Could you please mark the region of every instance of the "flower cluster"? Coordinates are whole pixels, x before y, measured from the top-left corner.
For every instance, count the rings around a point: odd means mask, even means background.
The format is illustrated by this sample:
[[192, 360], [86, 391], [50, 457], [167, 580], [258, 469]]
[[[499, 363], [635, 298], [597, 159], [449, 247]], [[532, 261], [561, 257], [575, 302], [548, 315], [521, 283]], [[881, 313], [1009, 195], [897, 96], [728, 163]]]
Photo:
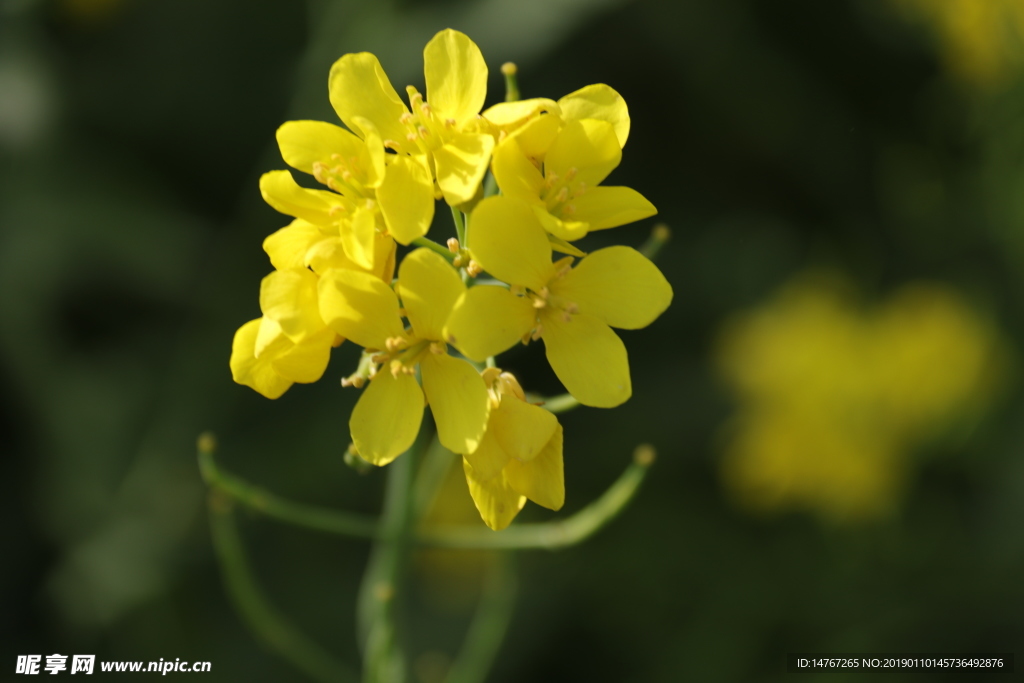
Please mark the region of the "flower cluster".
[[[288, 121], [276, 132], [283, 159], [290, 167], [308, 174], [327, 189], [306, 189], [286, 170], [265, 173], [259, 185], [267, 204], [295, 219], [263, 242], [275, 270], [261, 282], [261, 318], [245, 323], [235, 335], [230, 364], [235, 381], [275, 399], [293, 384], [317, 381], [325, 372], [331, 349], [346, 340], [365, 348], [359, 367], [342, 384], [365, 387], [348, 423], [355, 452], [370, 463], [384, 466], [409, 448], [418, 434], [426, 402], [432, 410], [440, 444], [462, 456], [470, 491], [484, 521], [495, 530], [506, 527], [528, 499], [554, 510], [563, 504], [562, 429], [553, 413], [529, 402], [515, 377], [495, 367], [494, 357], [517, 343], [543, 339], [550, 364], [570, 393], [586, 406], [615, 407], [631, 397], [627, 350], [612, 328], [636, 329], [650, 324], [669, 305], [673, 291], [658, 269], [636, 250], [616, 245], [587, 255], [571, 243], [593, 231], [615, 227], [653, 215], [654, 206], [633, 189], [600, 185], [619, 163], [630, 127], [624, 99], [608, 85], [590, 85], [556, 101], [542, 98], [500, 103], [482, 112], [488, 71], [478, 47], [462, 33], [446, 29], [435, 36], [424, 49], [426, 98], [409, 85], [407, 106], [398, 96], [374, 55], [346, 54], [332, 66], [329, 81], [330, 101], [346, 128], [319, 121]], [[443, 246], [425, 237], [438, 199], [453, 207], [458, 235]], [[399, 247], [414, 247], [397, 265]]]
[[792, 284], [767, 305], [737, 317], [725, 328], [718, 365], [739, 399], [740, 410], [730, 432], [722, 465], [726, 487], [746, 506], [762, 509], [805, 508], [837, 521], [852, 521], [884, 514], [895, 505], [911, 465], [911, 450], [954, 423], [982, 411], [992, 400], [1005, 357], [998, 333], [953, 290], [943, 285], [920, 283], [904, 286], [874, 310], [861, 310], [850, 301], [849, 288], [840, 278], [822, 275], [805, 277]]

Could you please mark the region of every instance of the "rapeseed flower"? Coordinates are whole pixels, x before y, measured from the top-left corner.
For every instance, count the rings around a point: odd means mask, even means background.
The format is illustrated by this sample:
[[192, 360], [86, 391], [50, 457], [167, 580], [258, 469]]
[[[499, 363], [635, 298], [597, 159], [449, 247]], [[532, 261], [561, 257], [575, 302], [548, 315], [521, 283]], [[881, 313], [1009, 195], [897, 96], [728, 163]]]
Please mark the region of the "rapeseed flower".
[[519, 200], [503, 196], [484, 199], [472, 213], [469, 249], [475, 261], [495, 278], [510, 284], [512, 289], [483, 285], [470, 288], [456, 303], [444, 336], [470, 359], [479, 360], [500, 353], [524, 338], [543, 339], [549, 363], [568, 391], [585, 406], [614, 407], [626, 401], [632, 393], [626, 348], [611, 328], [638, 329], [649, 325], [667, 308], [672, 298], [672, 289], [659, 270], [636, 250], [622, 246], [606, 247], [587, 256], [573, 269], [571, 256], [552, 264], [552, 248], [531, 206]]
[[[489, 411], [486, 387], [472, 364], [449, 355], [441, 332], [453, 306], [466, 289], [457, 271], [442, 257], [428, 249], [417, 249], [406, 256], [399, 269], [398, 293], [376, 276], [355, 270], [337, 269], [328, 271], [319, 282], [319, 309], [325, 323], [340, 335], [369, 350], [383, 370], [374, 374], [352, 413], [349, 426], [358, 455], [379, 466], [388, 463], [411, 446], [420, 428], [425, 397], [433, 412], [441, 444], [458, 454], [476, 449], [483, 437]], [[422, 390], [414, 375], [418, 367], [422, 382]], [[408, 330], [402, 320], [404, 316], [410, 323]]]
[[[364, 389], [348, 421], [354, 452], [374, 465], [386, 465], [414, 444], [427, 406], [431, 408], [440, 444], [461, 457], [469, 491], [483, 521], [494, 530], [506, 527], [529, 500], [556, 511], [564, 504], [563, 432], [554, 413], [528, 402], [515, 377], [496, 368], [494, 356], [521, 340], [543, 339], [550, 364], [570, 392], [583, 404], [609, 408], [628, 400], [632, 390], [625, 346], [611, 328], [636, 329], [650, 324], [671, 303], [672, 288], [648, 259], [628, 247], [611, 247], [586, 255], [568, 241], [655, 214], [654, 206], [633, 189], [599, 185], [619, 163], [631, 125], [626, 101], [608, 85], [592, 84], [557, 100], [543, 98], [498, 104], [483, 112], [488, 70], [478, 47], [464, 34], [449, 29], [436, 34], [423, 51], [427, 98], [408, 86], [408, 106], [399, 99], [376, 57], [369, 53], [345, 54], [331, 67], [329, 99], [345, 128], [323, 121], [289, 121], [276, 131], [282, 158], [293, 170], [311, 175], [323, 188], [303, 188], [289, 170], [270, 171], [260, 178], [260, 192], [270, 206], [293, 219], [262, 243], [275, 270], [262, 280], [259, 300], [262, 317], [246, 322], [235, 334], [230, 362], [233, 378], [271, 399], [281, 396], [292, 384], [316, 381], [325, 373], [331, 349], [348, 340], [364, 348], [357, 370], [341, 381]], [[440, 198], [452, 206], [458, 235], [443, 246], [424, 237]], [[483, 179], [489, 168], [504, 196], [485, 198]], [[467, 286], [484, 269], [501, 283]], [[552, 263], [552, 249], [583, 258], [574, 268], [572, 255]], [[419, 244], [398, 264], [397, 245]]]
[[730, 431], [721, 470], [725, 486], [743, 505], [762, 510], [804, 508], [834, 520], [851, 521], [883, 515], [895, 507], [910, 472], [912, 450], [954, 421], [971, 417], [991, 403], [1004, 357], [999, 336], [956, 292], [942, 285], [921, 283], [905, 286], [872, 311], [853, 305], [848, 286], [838, 279], [816, 277], [799, 280], [762, 308], [739, 316], [727, 325], [720, 344], [719, 367], [739, 399], [739, 411]]
[[[433, 181], [448, 204], [455, 206], [467, 203], [476, 195], [489, 163], [495, 140], [478, 117], [486, 96], [487, 67], [479, 49], [468, 37], [457, 31], [447, 29], [434, 36], [424, 49], [424, 72], [426, 83], [426, 100], [412, 85], [406, 88], [410, 106], [402, 103], [376, 57], [369, 53], [346, 54], [333, 65], [329, 79], [330, 100], [341, 120], [369, 142], [380, 139], [384, 147], [395, 152], [396, 162], [410, 170], [402, 180], [405, 190], [421, 194], [425, 189], [433, 191]], [[410, 172], [414, 167], [427, 168], [428, 174]]]
[[527, 402], [523, 390], [514, 376], [497, 368], [487, 368], [482, 375], [488, 387], [491, 409], [486, 432], [477, 449], [463, 455], [463, 465], [472, 498], [484, 522], [492, 529], [499, 530], [507, 527], [529, 499], [546, 508], [558, 511], [564, 503], [564, 478], [562, 453], [563, 435], [562, 428], [554, 414]]
[[607, 121], [595, 119], [570, 120], [556, 130], [551, 130], [558, 117], [555, 113], [536, 119], [505, 138], [495, 149], [492, 167], [495, 178], [504, 195], [522, 200], [530, 205], [544, 229], [559, 239], [573, 241], [582, 238], [590, 231], [621, 226], [656, 214], [656, 208], [639, 193], [629, 187], [606, 187], [598, 185], [620, 164], [622, 154], [615, 127]]

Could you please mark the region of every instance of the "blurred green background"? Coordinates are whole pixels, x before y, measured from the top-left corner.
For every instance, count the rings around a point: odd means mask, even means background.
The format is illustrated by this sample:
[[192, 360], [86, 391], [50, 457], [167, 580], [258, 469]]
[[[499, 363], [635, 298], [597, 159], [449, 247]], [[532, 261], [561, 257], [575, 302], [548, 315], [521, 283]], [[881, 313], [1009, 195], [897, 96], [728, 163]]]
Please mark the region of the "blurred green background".
[[[1024, 322], [1024, 7], [1016, 0], [679, 0], [285, 1], [3, 0], [0, 4], [0, 414], [4, 668], [19, 654], [96, 654], [99, 660], [211, 660], [210, 681], [301, 681], [300, 674], [257, 644], [228, 605], [211, 548], [193, 444], [202, 429], [217, 433], [224, 467], [293, 499], [371, 513], [379, 509], [384, 472], [359, 475], [343, 464], [347, 419], [358, 392], [337, 386], [359, 357], [351, 344], [337, 349], [325, 379], [270, 401], [232, 382], [227, 364], [233, 330], [258, 315], [258, 282], [270, 270], [261, 239], [290, 221], [262, 203], [256, 182], [263, 171], [284, 167], [273, 144], [276, 126], [289, 119], [335, 120], [326, 96], [329, 65], [347, 51], [375, 52], [396, 85], [422, 84], [421, 46], [442, 27], [460, 28], [480, 45], [492, 71], [489, 104], [502, 99], [498, 65], [515, 60], [524, 96], [558, 97], [592, 82], [607, 82], [625, 97], [634, 123], [622, 164], [609, 181], [636, 188], [653, 201], [675, 236], [657, 261], [676, 291], [673, 305], [651, 328], [622, 334], [630, 351], [635, 397], [612, 412], [583, 408], [564, 416], [568, 515], [596, 497], [616, 478], [638, 442], [652, 442], [660, 456], [638, 499], [612, 526], [581, 547], [520, 554], [521, 600], [490, 681], [784, 681], [786, 652], [1012, 652], [1024, 639], [1024, 402], [1018, 370]], [[273, 602], [325, 647], [355, 663], [354, 604], [368, 545], [243, 516], [243, 530], [256, 572]], [[478, 584], [480, 557], [441, 553], [418, 558], [414, 668], [421, 683], [433, 683], [462, 636]], [[537, 344], [503, 360], [529, 390], [560, 392]], [[588, 237], [584, 249], [642, 242], [655, 220]], [[451, 506], [469, 505], [464, 485], [451, 487]], [[531, 504], [522, 520], [557, 518]]]

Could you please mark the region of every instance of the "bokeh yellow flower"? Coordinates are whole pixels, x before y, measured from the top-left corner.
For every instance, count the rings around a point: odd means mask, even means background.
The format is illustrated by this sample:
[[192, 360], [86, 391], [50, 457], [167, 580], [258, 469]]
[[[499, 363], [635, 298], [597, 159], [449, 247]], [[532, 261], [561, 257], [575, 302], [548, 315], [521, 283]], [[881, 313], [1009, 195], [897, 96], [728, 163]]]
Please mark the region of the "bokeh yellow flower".
[[955, 291], [941, 284], [908, 284], [872, 311], [854, 305], [849, 286], [838, 277], [817, 275], [798, 280], [761, 308], [738, 316], [726, 325], [719, 348], [718, 365], [738, 399], [738, 413], [730, 429], [721, 468], [726, 487], [741, 503], [758, 510], [805, 508], [834, 519], [849, 520], [882, 515], [896, 506], [911, 463], [911, 450], [956, 420], [968, 418], [990, 404], [1005, 359], [998, 333]]

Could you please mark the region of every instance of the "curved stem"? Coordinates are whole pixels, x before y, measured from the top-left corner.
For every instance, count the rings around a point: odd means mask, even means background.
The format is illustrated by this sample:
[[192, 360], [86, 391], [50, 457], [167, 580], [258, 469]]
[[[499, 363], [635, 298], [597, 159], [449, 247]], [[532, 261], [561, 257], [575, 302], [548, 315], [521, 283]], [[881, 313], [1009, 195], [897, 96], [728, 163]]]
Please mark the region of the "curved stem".
[[517, 549], [538, 548], [555, 549], [574, 545], [590, 537], [606, 525], [620, 513], [633, 498], [655, 457], [654, 449], [649, 446], [639, 446], [634, 453], [634, 461], [602, 496], [586, 507], [565, 520], [545, 523], [513, 525], [502, 531], [495, 532], [483, 527], [435, 527], [421, 530], [416, 537], [418, 543], [429, 546], [470, 549]]
[[462, 647], [446, 678], [444, 683], [484, 683], [503, 641], [513, 614], [517, 589], [517, 583], [511, 553], [502, 552], [496, 558], [496, 566], [486, 579], [481, 598]]
[[337, 661], [319, 646], [312, 642], [279, 615], [265, 598], [249, 568], [232, 512], [231, 500], [215, 489], [210, 492], [209, 501], [211, 536], [227, 590], [235, 608], [253, 633], [269, 647], [311, 678], [324, 683], [340, 683], [355, 682], [357, 677], [354, 671]]
[[[601, 497], [569, 518], [554, 522], [514, 525], [501, 532], [495, 532], [480, 526], [435, 527], [417, 531], [410, 540], [419, 546], [490, 549], [520, 549], [543, 548], [552, 549], [574, 545], [594, 534], [618, 515], [633, 498], [654, 459], [654, 450], [648, 446], [640, 446], [635, 452], [634, 461]], [[252, 486], [234, 477], [220, 473], [213, 467], [212, 452], [200, 447], [201, 465], [205, 460], [204, 477], [213, 488], [242, 504], [276, 519], [318, 530], [359, 537], [386, 539], [388, 533], [383, 525], [371, 519], [349, 513], [291, 502]]]
[[198, 454], [200, 470], [205, 483], [212, 489], [219, 491], [240, 504], [278, 520], [313, 529], [362, 538], [375, 538], [378, 534], [378, 523], [376, 519], [368, 516], [338, 511], [292, 502], [248, 483], [219, 469], [214, 461], [215, 441], [212, 435], [204, 434], [198, 440]]
[[410, 244], [421, 247], [425, 247], [441, 255], [450, 262], [454, 261], [456, 255], [450, 251], [447, 247], [436, 242], [426, 237], [420, 237], [413, 240]]

